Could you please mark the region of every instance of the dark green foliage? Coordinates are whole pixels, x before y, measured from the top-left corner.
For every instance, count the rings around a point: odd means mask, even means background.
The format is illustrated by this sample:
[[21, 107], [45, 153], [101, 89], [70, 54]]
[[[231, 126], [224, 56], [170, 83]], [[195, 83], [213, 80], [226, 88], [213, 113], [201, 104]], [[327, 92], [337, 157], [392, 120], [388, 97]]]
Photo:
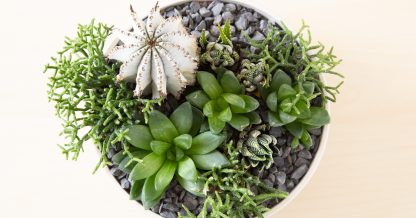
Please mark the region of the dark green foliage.
[[268, 87], [271, 79], [271, 75], [268, 69], [268, 65], [266, 64], [264, 60], [259, 62], [260, 63], [252, 63], [247, 59], [245, 59], [241, 61], [242, 68], [241, 72], [237, 75], [237, 77], [243, 85], [244, 85], [247, 92], [252, 92], [256, 90], [258, 86], [264, 87]]

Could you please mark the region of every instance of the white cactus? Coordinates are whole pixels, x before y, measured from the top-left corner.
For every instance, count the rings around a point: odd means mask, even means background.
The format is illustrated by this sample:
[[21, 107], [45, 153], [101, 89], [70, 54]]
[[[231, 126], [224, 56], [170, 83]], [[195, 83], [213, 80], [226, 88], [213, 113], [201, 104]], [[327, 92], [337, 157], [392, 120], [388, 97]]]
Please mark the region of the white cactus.
[[195, 72], [197, 68], [199, 56], [197, 46], [197, 40], [187, 32], [181, 21], [181, 17], [177, 16], [165, 19], [161, 16], [158, 4], [157, 3], [148, 16], [146, 23], [139, 19], [135, 11], [130, 7], [133, 20], [133, 31], [125, 31], [114, 28], [111, 35], [107, 39], [105, 52], [106, 58], [117, 60], [122, 62], [119, 73], [117, 77], [117, 81], [135, 82], [136, 86], [134, 92], [135, 96], [152, 93], [152, 98], [156, 98], [165, 97], [168, 92], [178, 98], [185, 87], [195, 82]]

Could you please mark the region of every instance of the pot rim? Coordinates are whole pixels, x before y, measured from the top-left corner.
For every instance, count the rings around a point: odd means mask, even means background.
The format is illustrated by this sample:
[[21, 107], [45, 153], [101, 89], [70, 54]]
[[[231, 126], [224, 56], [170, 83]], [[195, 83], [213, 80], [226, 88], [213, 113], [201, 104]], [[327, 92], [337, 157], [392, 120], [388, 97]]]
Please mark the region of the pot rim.
[[[282, 200], [268, 211], [264, 213], [265, 217], [272, 217], [289, 204], [297, 197], [309, 182], [316, 171], [318, 167], [326, 149], [326, 145], [328, 140], [330, 127], [330, 123], [322, 127], [322, 131], [321, 138], [318, 149], [310, 165], [308, 170], [301, 180], [289, 194], [286, 198]], [[282, 22], [267, 12], [252, 5], [246, 3], [239, 0], [220, 0], [221, 2], [238, 4], [246, 8], [250, 8], [259, 13], [270, 21], [282, 26]], [[209, 1], [210, 2], [215, 0], [173, 0], [174, 2], [164, 4], [160, 6], [161, 11], [162, 10], [185, 3], [194, 1], [201, 2]], [[327, 102], [325, 108], [330, 115], [330, 102]], [[325, 77], [320, 73], [319, 78], [322, 82], [326, 83]], [[112, 176], [108, 167], [107, 168], [107, 172]], [[155, 215], [162, 217], [158, 214], [152, 212]], [[142, 205], [139, 204], [142, 209], [144, 209]], [[289, 30], [291, 29], [287, 24]], [[114, 180], [118, 183], [116, 179]]]

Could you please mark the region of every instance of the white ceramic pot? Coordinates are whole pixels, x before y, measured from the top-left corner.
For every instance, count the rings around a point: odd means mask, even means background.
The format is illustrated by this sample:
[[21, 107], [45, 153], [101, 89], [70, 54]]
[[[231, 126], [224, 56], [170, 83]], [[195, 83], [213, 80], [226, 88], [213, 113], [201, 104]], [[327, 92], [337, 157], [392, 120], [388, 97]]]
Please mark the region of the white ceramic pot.
[[[276, 217], [276, 214], [296, 198], [303, 189], [308, 183], [317, 169], [323, 156], [325, 150], [328, 137], [329, 133], [329, 125], [324, 125], [319, 146], [317, 151], [312, 162], [307, 172], [298, 184], [290, 193], [287, 197], [265, 214], [265, 217]], [[281, 22], [274, 17], [278, 17], [278, 13], [274, 16], [273, 16], [266, 12], [255, 7], [255, 6], [247, 4], [243, 2], [232, 0], [222, 0], [223, 2], [239, 4], [247, 8], [250, 8], [256, 11], [268, 19], [269, 21], [274, 22], [281, 26]], [[194, 0], [179, 0], [175, 2], [167, 5], [162, 5], [161, 8], [162, 10], [173, 6], [179, 5], [186, 2], [190, 2]], [[326, 106], [327, 111], [330, 112], [329, 103]], [[324, 78], [320, 75], [320, 79], [325, 82]], [[203, 1], [205, 0], [198, 0]], [[207, 1], [213, 1], [209, 0]]]

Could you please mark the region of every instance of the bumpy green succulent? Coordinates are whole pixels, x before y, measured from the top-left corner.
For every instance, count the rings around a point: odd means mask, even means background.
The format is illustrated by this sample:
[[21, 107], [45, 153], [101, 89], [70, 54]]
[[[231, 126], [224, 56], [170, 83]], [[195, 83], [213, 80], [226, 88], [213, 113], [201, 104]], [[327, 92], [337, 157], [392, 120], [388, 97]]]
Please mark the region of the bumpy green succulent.
[[247, 92], [252, 92], [256, 90], [258, 86], [267, 87], [269, 86], [269, 83], [271, 79], [271, 75], [268, 70], [268, 65], [264, 62], [266, 61], [262, 61], [258, 63], [253, 63], [247, 59], [243, 59], [241, 64], [243, 68], [240, 73], [237, 77], [244, 85]]
[[271, 127], [284, 126], [294, 137], [291, 146], [296, 147], [301, 142], [305, 147], [309, 148], [313, 143], [310, 135], [307, 130], [314, 128], [318, 128], [329, 123], [330, 118], [326, 108], [311, 106], [311, 101], [320, 94], [314, 94], [315, 87], [315, 83], [306, 81], [302, 83], [292, 84], [292, 80], [285, 72], [278, 70], [274, 75], [271, 84], [271, 88], [268, 90], [263, 90], [263, 96], [267, 96], [266, 102], [269, 109], [268, 116], [268, 121]]
[[215, 149], [223, 143], [226, 137], [223, 135], [217, 135], [209, 131], [207, 132], [199, 133], [201, 124], [203, 121], [203, 116], [201, 112], [186, 102], [179, 106], [169, 117], [154, 109], [149, 116], [149, 125], [133, 125], [128, 128], [127, 136], [127, 140], [136, 148], [129, 158], [133, 160], [133, 165], [129, 164], [124, 165], [120, 164], [131, 171], [129, 179], [133, 181], [133, 185], [131, 191], [131, 198], [141, 200], [145, 208], [149, 208], [156, 204], [160, 199], [175, 175], [179, 183], [188, 191], [196, 195], [202, 195], [203, 184], [198, 178], [198, 173], [197, 169], [204, 170], [210, 170], [216, 167], [221, 167], [229, 165], [228, 159], [220, 152]]
[[271, 135], [263, 133], [266, 129], [266, 125], [261, 125], [248, 132], [244, 131], [240, 133], [240, 139], [237, 144], [237, 147], [240, 153], [244, 158], [243, 160], [246, 167], [255, 167], [262, 163], [261, 170], [265, 168], [268, 169], [273, 162], [273, 151], [270, 146], [276, 146], [277, 142], [275, 137]]
[[210, 129], [213, 133], [218, 133], [222, 131], [227, 123], [234, 128], [240, 131], [251, 124], [258, 124], [261, 120], [258, 114], [253, 111], [258, 108], [259, 104], [257, 100], [250, 96], [243, 94], [243, 89], [232, 71], [226, 71], [218, 75], [219, 79], [218, 81], [212, 73], [202, 71], [197, 72], [197, 80], [203, 90], [199, 90], [189, 94], [186, 98], [191, 104], [203, 110], [204, 115], [208, 117], [208, 121]]

